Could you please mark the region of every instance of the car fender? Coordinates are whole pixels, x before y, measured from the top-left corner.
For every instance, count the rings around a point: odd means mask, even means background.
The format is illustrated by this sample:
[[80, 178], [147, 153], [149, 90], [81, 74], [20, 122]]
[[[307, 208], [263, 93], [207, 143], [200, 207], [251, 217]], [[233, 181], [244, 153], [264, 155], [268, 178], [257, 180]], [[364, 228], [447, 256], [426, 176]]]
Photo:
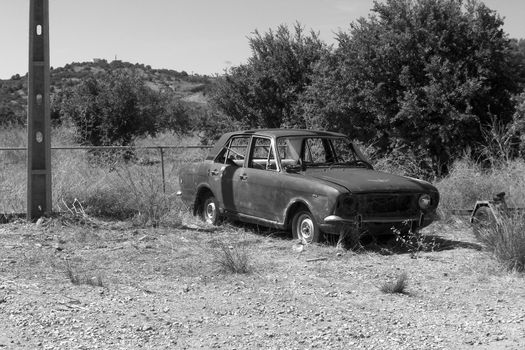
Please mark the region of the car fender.
[[[321, 223], [324, 217], [328, 216], [333, 210], [333, 205], [329, 205], [330, 201], [329, 196], [325, 195], [312, 194], [312, 198], [296, 197], [291, 199], [286, 207], [284, 215], [284, 223], [287, 227], [291, 222], [296, 207], [300, 205], [306, 207], [314, 217], [318, 223]], [[335, 199], [334, 202], [335, 203], [337, 199]]]
[[[207, 183], [204, 182], [197, 185], [193, 200], [193, 211], [195, 215], [197, 208], [198, 201], [200, 196], [204, 191], [209, 192], [214, 196], [216, 197], [216, 195], [215, 194]], [[222, 213], [223, 210], [222, 207], [219, 207], [219, 209]], [[219, 205], [220, 206], [220, 202]]]

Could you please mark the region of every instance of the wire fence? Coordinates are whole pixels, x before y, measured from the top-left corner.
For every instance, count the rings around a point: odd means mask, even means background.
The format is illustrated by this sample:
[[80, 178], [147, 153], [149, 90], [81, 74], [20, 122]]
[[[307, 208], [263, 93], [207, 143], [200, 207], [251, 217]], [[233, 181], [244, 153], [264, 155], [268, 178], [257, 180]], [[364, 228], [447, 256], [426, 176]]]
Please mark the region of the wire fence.
[[[160, 190], [164, 193], [176, 191], [178, 184], [177, 174], [179, 169], [186, 164], [203, 160], [211, 147], [202, 145], [177, 146], [171, 145], [161, 145], [159, 146], [65, 146], [51, 147], [51, 156], [53, 183], [53, 197], [59, 192], [63, 191], [63, 187], [80, 185], [79, 183], [91, 177], [93, 182], [111, 172], [126, 172], [126, 176], [133, 176], [135, 181], [140, 181], [139, 177], [159, 178], [154, 184], [159, 184]], [[24, 213], [26, 209], [27, 165], [27, 148], [21, 147], [0, 147], [0, 213]]]

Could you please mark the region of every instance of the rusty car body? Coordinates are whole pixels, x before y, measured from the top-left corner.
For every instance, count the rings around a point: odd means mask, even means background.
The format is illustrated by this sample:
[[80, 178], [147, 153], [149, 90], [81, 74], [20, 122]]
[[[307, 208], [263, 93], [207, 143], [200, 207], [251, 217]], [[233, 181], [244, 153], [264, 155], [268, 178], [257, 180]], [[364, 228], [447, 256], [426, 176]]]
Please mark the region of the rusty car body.
[[428, 182], [376, 171], [359, 150], [345, 135], [331, 132], [287, 129], [267, 129], [243, 131], [227, 133], [220, 138], [204, 161], [183, 167], [179, 172], [180, 195], [184, 203], [193, 208], [193, 213], [211, 224], [216, 224], [225, 216], [242, 221], [292, 231], [293, 236], [305, 242], [317, 242], [323, 234], [339, 234], [345, 226], [376, 235], [392, 232], [392, 228], [400, 230], [417, 230], [430, 224], [435, 218], [439, 197], [437, 189]]

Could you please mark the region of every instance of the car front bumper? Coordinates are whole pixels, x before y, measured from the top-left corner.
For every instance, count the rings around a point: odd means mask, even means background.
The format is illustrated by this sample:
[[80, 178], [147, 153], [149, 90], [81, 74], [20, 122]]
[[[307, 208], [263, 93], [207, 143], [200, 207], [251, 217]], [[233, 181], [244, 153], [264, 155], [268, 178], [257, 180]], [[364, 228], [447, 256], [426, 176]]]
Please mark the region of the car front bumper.
[[427, 226], [435, 220], [436, 216], [434, 212], [428, 213], [421, 212], [417, 215], [406, 217], [365, 217], [358, 215], [352, 218], [345, 218], [335, 215], [330, 215], [324, 218], [322, 223], [320, 224], [320, 228], [323, 232], [331, 234], [339, 234], [343, 228], [352, 227], [363, 231], [367, 231], [373, 234], [387, 234], [392, 233], [392, 229], [403, 230], [407, 230], [408, 229], [413, 231]]

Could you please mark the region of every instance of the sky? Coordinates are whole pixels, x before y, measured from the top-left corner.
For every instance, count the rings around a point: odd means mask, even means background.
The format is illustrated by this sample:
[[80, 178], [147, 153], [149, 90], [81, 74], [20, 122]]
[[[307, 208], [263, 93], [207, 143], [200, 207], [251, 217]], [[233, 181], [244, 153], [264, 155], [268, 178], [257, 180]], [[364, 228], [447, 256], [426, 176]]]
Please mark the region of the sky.
[[[251, 54], [247, 39], [256, 29], [263, 33], [282, 24], [292, 25], [298, 21], [308, 30], [319, 32], [322, 39], [329, 44], [334, 44], [335, 33], [340, 30], [347, 30], [352, 21], [369, 15], [373, 0], [83, 0], [49, 0], [50, 12], [50, 64], [54, 67], [61, 67], [68, 63], [88, 61], [98, 57], [110, 61], [115, 59], [185, 72], [206, 75], [222, 74], [226, 68], [244, 63]], [[29, 0], [0, 0], [0, 79], [7, 79], [16, 74], [24, 75], [28, 69], [28, 52]], [[525, 0], [484, 0], [485, 4], [505, 18], [504, 30], [513, 38], [525, 38], [525, 22], [522, 18], [525, 13]]]

